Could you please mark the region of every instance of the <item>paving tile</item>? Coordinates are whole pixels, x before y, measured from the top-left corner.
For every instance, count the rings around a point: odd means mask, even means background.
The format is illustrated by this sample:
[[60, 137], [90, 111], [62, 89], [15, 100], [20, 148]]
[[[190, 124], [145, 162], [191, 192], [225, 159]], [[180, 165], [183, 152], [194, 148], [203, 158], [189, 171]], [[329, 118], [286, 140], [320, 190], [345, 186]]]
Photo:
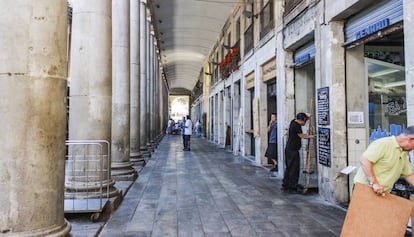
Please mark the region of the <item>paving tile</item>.
[[240, 157], [236, 157], [204, 139], [192, 138], [192, 150], [188, 152], [182, 152], [182, 142], [180, 136], [166, 136], [141, 172], [139, 177], [131, 187], [121, 205], [104, 227], [100, 236], [155, 237], [175, 236], [186, 237], [224, 237], [228, 236], [239, 237], [284, 237], [307, 236], [327, 237], [339, 235], [346, 212], [342, 209], [322, 201], [318, 195], [295, 195], [283, 193], [279, 190], [281, 183], [280, 179], [271, 178], [268, 171], [255, 165], [249, 160]]

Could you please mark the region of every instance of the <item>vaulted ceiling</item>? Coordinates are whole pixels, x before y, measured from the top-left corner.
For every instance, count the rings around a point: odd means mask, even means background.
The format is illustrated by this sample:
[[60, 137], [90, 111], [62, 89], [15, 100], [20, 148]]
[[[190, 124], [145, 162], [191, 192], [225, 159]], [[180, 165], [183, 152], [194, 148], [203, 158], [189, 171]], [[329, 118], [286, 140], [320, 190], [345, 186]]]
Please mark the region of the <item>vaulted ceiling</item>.
[[232, 12], [232, 9], [243, 0], [152, 0], [150, 5], [153, 13], [153, 24], [155, 25], [157, 37], [159, 41], [161, 53], [161, 59], [164, 66], [165, 75], [170, 87], [170, 93], [175, 94], [182, 94], [189, 93], [194, 87], [198, 79], [203, 63], [216, 42], [227, 19]]

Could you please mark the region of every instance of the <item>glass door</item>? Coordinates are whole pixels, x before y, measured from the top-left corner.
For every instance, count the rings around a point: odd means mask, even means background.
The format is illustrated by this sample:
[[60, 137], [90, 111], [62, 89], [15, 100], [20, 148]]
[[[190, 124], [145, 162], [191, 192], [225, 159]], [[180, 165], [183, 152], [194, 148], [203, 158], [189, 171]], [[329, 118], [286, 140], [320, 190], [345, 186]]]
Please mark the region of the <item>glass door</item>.
[[370, 141], [374, 140], [380, 137], [391, 135], [399, 135], [407, 125], [406, 85], [405, 78], [405, 67], [373, 59], [365, 58], [368, 81], [368, 107], [370, 136]]

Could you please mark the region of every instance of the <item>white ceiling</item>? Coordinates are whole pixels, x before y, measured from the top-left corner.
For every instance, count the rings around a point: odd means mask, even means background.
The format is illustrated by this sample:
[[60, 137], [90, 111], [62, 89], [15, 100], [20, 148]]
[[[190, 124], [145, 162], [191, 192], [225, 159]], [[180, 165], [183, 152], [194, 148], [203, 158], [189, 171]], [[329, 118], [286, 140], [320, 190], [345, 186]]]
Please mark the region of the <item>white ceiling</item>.
[[170, 87], [170, 92], [174, 94], [189, 93], [194, 87], [198, 79], [204, 61], [210, 52], [216, 42], [227, 19], [235, 5], [243, 0], [153, 0], [151, 4], [153, 12], [153, 22], [155, 26], [160, 45], [162, 62], [164, 66], [164, 70]]

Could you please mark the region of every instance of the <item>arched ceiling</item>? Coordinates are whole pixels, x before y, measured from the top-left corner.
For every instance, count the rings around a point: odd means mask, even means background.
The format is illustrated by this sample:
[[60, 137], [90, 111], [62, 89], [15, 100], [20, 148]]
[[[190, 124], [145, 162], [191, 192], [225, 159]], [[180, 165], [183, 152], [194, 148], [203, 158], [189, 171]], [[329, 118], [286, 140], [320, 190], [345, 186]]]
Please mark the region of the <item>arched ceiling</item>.
[[170, 87], [170, 91], [174, 94], [188, 94], [194, 87], [198, 79], [203, 63], [220, 35], [223, 27], [232, 10], [241, 0], [150, 0], [153, 17], [153, 23], [155, 27], [161, 53], [161, 60], [164, 66], [165, 75]]

